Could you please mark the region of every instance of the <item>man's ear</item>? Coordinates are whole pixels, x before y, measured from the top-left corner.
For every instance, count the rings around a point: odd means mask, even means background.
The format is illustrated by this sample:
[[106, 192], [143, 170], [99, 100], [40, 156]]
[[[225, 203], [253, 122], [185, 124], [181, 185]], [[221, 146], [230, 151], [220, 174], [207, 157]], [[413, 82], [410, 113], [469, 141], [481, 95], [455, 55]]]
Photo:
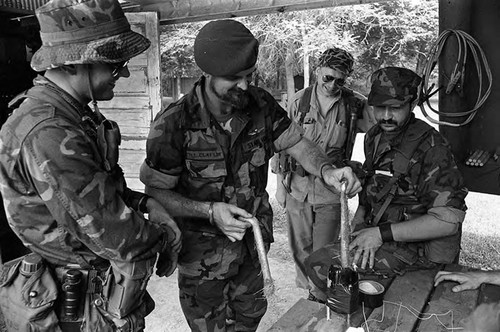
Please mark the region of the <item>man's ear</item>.
[[64, 65], [60, 67], [62, 71], [63, 71], [71, 75], [75, 75], [77, 74], [77, 70], [76, 65], [72, 64], [68, 65]]

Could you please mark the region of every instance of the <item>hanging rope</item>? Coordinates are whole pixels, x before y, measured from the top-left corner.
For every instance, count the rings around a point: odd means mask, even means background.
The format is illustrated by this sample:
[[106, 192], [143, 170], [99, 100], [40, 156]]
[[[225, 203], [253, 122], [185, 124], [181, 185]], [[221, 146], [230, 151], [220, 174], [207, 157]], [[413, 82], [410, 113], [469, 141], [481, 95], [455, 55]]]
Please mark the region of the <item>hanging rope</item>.
[[[445, 30], [440, 35], [437, 40], [433, 45], [431, 49], [429, 58], [424, 69], [421, 95], [418, 104], [425, 117], [431, 122], [436, 124], [457, 127], [462, 126], [471, 122], [478, 110], [484, 103], [490, 94], [492, 85], [492, 74], [483, 50], [480, 46], [470, 35], [463, 31], [459, 30]], [[454, 90], [461, 94], [463, 93], [466, 67], [469, 54], [469, 50], [472, 54], [477, 73], [478, 83], [478, 95], [474, 107], [469, 111], [451, 113], [447, 112], [440, 112], [432, 107], [430, 103], [430, 97], [445, 87], [446, 94], [450, 94]], [[437, 63], [441, 53], [447, 40], [451, 36], [455, 36], [457, 40], [458, 50], [457, 60], [453, 72], [450, 74], [447, 86], [441, 86], [433, 91], [434, 85], [433, 83], [429, 89], [428, 84], [429, 78]], [[424, 103], [435, 113], [439, 115], [456, 118], [468, 116], [462, 123], [454, 123], [432, 119], [425, 110]], [[483, 67], [488, 82], [486, 90], [484, 87], [483, 79]]]

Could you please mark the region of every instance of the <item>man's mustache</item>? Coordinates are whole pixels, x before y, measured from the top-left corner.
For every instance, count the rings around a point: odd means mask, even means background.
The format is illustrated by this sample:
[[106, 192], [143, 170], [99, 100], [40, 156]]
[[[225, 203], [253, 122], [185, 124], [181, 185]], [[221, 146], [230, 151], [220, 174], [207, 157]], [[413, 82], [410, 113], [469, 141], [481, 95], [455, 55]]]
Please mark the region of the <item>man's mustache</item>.
[[386, 120], [382, 119], [383, 120], [379, 120], [378, 123], [380, 125], [384, 124], [391, 125], [397, 125], [397, 122], [391, 119]]

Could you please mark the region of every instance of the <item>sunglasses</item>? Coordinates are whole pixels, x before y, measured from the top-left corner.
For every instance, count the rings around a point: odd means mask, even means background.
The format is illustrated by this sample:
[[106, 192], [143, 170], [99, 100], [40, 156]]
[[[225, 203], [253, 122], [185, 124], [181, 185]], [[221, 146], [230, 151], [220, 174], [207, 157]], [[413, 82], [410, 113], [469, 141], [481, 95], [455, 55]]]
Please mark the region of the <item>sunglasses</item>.
[[126, 67], [128, 65], [129, 61], [127, 60], [128, 61], [124, 61], [117, 63], [113, 63], [109, 65], [113, 68], [112, 71], [112, 76], [114, 79], [118, 78], [119, 75], [122, 69]]
[[335, 82], [333, 83], [338, 86], [342, 86], [345, 85], [346, 82], [344, 78], [337, 78], [331, 75], [323, 75], [322, 77], [322, 81], [325, 83]]

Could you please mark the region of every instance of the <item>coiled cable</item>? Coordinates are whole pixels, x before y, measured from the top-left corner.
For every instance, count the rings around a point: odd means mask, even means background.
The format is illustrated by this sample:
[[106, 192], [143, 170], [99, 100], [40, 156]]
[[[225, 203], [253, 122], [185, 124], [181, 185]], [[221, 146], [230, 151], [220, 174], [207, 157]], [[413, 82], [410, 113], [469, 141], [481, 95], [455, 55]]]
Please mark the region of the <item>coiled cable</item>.
[[[424, 69], [420, 95], [418, 104], [424, 116], [431, 122], [440, 125], [445, 125], [455, 127], [459, 127], [467, 124], [472, 121], [477, 112], [487, 99], [491, 92], [492, 82], [492, 74], [485, 55], [479, 44], [468, 34], [461, 30], [453, 30], [449, 29], [442, 32], [431, 48], [430, 55]], [[445, 87], [445, 93], [448, 94], [455, 90], [462, 96], [465, 82], [465, 73], [469, 49], [472, 54], [477, 73], [478, 83], [478, 95], [474, 107], [468, 111], [451, 113], [449, 112], [441, 112], [433, 108], [430, 103], [430, 97]], [[447, 40], [451, 36], [455, 36], [457, 40], [458, 50], [457, 60], [454, 68], [449, 77], [447, 87], [441, 86], [433, 91], [434, 83], [428, 88], [429, 78], [437, 63], [441, 53]], [[425, 109], [424, 103], [435, 113], [439, 115], [456, 118], [468, 116], [463, 122], [458, 123], [436, 120], [430, 117]], [[487, 89], [484, 88], [483, 79], [483, 67], [487, 80]]]

